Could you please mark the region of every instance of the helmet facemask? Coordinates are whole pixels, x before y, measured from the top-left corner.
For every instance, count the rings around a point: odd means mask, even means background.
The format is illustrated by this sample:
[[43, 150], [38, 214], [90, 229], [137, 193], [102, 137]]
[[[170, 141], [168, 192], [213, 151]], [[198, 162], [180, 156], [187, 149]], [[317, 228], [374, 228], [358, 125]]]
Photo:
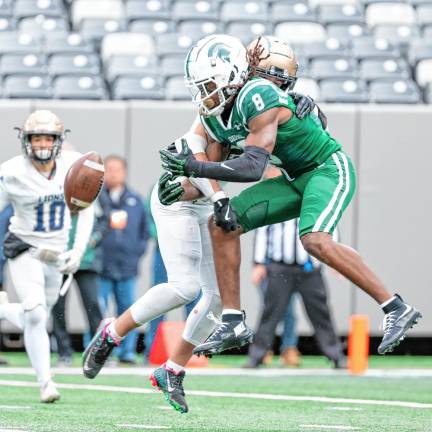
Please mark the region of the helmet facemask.
[[190, 51], [186, 58], [185, 65], [185, 83], [192, 96], [193, 102], [198, 106], [200, 114], [204, 116], [217, 116], [222, 114], [225, 109], [241, 88], [248, 76], [248, 65], [245, 48], [238, 39], [223, 35], [213, 35], [205, 38], [198, 42]]
[[[62, 145], [68, 130], [65, 131], [59, 118], [54, 114], [46, 110], [39, 110], [32, 113], [27, 119], [22, 128], [16, 128], [19, 132], [18, 137], [20, 140], [23, 153], [26, 157], [39, 163], [44, 164], [56, 159], [60, 154]], [[38, 148], [37, 145], [32, 144], [32, 137], [35, 136], [50, 136], [54, 138], [52, 148]]]
[[288, 91], [293, 89], [297, 80], [298, 62], [293, 50], [288, 44], [274, 37], [263, 36], [252, 42], [248, 47], [248, 58], [252, 70], [252, 74], [265, 78], [273, 82], [284, 91]]
[[219, 87], [215, 77], [212, 77], [205, 80], [196, 82], [191, 82], [188, 86], [193, 98], [194, 103], [199, 107], [200, 114], [204, 116], [216, 116], [222, 114], [225, 108], [235, 95], [238, 88], [238, 86], [225, 86]]
[[255, 68], [256, 74], [262, 77], [270, 80], [276, 84], [280, 89], [284, 91], [288, 91], [293, 90], [297, 80], [296, 76], [289, 75], [288, 70], [280, 68], [272, 65], [269, 69], [258, 67]]
[[[47, 133], [43, 133], [40, 132], [36, 133], [22, 133], [21, 139], [22, 149], [25, 155], [31, 159], [39, 163], [44, 164], [56, 159], [60, 154], [64, 136], [59, 134]], [[31, 144], [32, 137], [37, 135], [41, 135], [52, 136], [54, 139], [52, 148], [39, 148]]]

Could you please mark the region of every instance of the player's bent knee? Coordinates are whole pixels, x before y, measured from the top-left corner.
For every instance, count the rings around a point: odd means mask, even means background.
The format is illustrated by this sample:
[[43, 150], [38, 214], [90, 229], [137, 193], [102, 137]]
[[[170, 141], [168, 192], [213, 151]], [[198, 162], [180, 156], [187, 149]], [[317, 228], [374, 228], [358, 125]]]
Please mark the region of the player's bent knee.
[[178, 296], [185, 300], [185, 303], [188, 303], [196, 299], [200, 292], [201, 287], [200, 286], [200, 282], [198, 277], [191, 276], [189, 277], [185, 277], [180, 281], [176, 282], [172, 282], [172, 286], [177, 296]]
[[323, 261], [324, 261], [330, 250], [332, 245], [332, 239], [330, 234], [321, 232], [313, 232], [305, 235], [301, 237], [301, 241], [303, 246], [308, 253], [313, 256]]
[[24, 311], [24, 319], [25, 323], [31, 326], [35, 326], [41, 324], [41, 323], [45, 325], [47, 318], [47, 313], [45, 307], [41, 305], [37, 305], [34, 309]]

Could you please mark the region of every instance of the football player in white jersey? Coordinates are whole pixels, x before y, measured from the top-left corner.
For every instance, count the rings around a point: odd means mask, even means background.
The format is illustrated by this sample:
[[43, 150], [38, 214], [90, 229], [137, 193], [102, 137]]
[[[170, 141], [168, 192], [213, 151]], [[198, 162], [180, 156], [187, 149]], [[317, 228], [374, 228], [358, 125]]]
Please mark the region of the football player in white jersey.
[[11, 280], [20, 303], [10, 303], [3, 297], [0, 306], [0, 319], [7, 319], [23, 331], [26, 350], [40, 385], [40, 398], [42, 402], [53, 402], [61, 398], [51, 378], [50, 365], [50, 347], [46, 324], [50, 309], [56, 303], [64, 274], [74, 273], [78, 268], [93, 226], [94, 212], [92, 205], [79, 213], [77, 231], [72, 250], [67, 250], [68, 236], [70, 225], [70, 213], [65, 203], [63, 185], [68, 169], [81, 156], [80, 152], [60, 151], [66, 134], [61, 121], [55, 114], [46, 110], [37, 110], [28, 117], [19, 133], [22, 149], [22, 154], [2, 163], [0, 167], [0, 210], [12, 203], [14, 212], [4, 244], [4, 253], [7, 258]]
[[[214, 318], [221, 314], [221, 302], [215, 273], [212, 249], [207, 223], [209, 217], [214, 211], [224, 218], [229, 210], [228, 200], [217, 181], [205, 179], [185, 179], [169, 184], [170, 175], [166, 173], [159, 181], [159, 197], [157, 185], [153, 190], [151, 202], [151, 209], [157, 228], [159, 245], [168, 276], [168, 283], [158, 285], [150, 289], [127, 311], [115, 320], [109, 318], [103, 322], [99, 331], [85, 351], [83, 369], [85, 376], [92, 379], [98, 374], [112, 350], [125, 336], [128, 332], [166, 312], [194, 300], [201, 290], [203, 295], [187, 319], [182, 338], [173, 355], [163, 366], [155, 370], [151, 378], [153, 385], [157, 386], [164, 392], [169, 403], [178, 411], [184, 412], [188, 410], [182, 385], [182, 381], [185, 375], [184, 368], [191, 356], [193, 348], [206, 338], [215, 326]], [[175, 142], [169, 150], [181, 152], [181, 143], [184, 138], [198, 160], [223, 160], [227, 155], [214, 154], [213, 149], [202, 136], [195, 133], [196, 129], [201, 127], [198, 118], [189, 132]], [[313, 100], [299, 96], [299, 107], [306, 116], [314, 107]], [[234, 157], [237, 148], [233, 148], [229, 157]], [[181, 201], [176, 202], [181, 194]]]

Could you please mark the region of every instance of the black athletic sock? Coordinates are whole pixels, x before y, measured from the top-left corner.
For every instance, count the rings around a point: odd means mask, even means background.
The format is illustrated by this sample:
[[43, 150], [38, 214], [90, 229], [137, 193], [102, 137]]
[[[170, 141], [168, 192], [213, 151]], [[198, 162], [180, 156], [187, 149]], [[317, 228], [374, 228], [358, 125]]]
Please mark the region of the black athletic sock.
[[222, 317], [222, 321], [225, 322], [239, 322], [243, 320], [243, 314], [231, 314], [227, 313], [229, 314], [223, 314]]
[[385, 314], [387, 314], [394, 310], [399, 308], [403, 306], [404, 303], [401, 297], [397, 294], [395, 294], [392, 300], [388, 303], [385, 303], [384, 302], [385, 306], [381, 306]]

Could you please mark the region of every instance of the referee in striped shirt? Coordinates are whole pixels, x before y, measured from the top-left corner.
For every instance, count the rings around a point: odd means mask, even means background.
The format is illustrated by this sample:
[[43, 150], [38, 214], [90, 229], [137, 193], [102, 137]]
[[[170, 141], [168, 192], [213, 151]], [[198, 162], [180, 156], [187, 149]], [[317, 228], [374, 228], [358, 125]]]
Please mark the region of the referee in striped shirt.
[[[321, 351], [333, 364], [335, 368], [346, 368], [346, 358], [343, 353], [341, 344], [335, 332], [334, 326], [327, 300], [327, 292], [323, 278], [320, 262], [308, 255], [301, 243], [298, 233], [298, 219], [263, 227], [256, 230], [254, 253], [254, 264], [266, 264], [268, 283], [264, 298], [264, 304], [261, 319], [252, 344], [249, 349], [249, 357], [245, 367], [258, 367], [262, 362], [267, 352], [272, 347], [277, 326], [284, 316], [293, 292], [298, 292], [302, 298], [306, 312], [313, 327], [316, 340]], [[267, 177], [280, 175], [280, 171], [272, 167], [267, 173]]]

